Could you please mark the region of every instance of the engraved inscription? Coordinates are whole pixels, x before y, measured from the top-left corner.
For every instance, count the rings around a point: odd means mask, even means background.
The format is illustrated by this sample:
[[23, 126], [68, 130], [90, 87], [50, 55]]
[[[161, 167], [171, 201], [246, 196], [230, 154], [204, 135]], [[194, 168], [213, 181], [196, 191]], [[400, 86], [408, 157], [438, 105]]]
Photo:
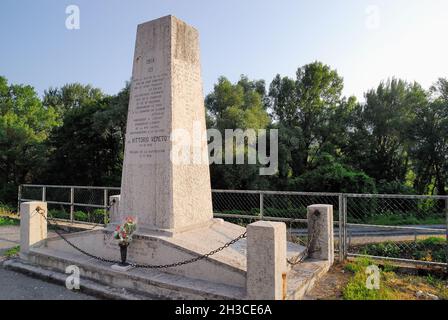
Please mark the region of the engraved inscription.
[[126, 140], [127, 154], [132, 162], [137, 163], [154, 163], [166, 161], [169, 156], [169, 109], [165, 107], [168, 103], [165, 100], [168, 95], [165, 89], [169, 83], [169, 75], [165, 72], [159, 71], [156, 65], [157, 61], [155, 57], [147, 57], [143, 59], [143, 77], [133, 79], [131, 90], [131, 99]]

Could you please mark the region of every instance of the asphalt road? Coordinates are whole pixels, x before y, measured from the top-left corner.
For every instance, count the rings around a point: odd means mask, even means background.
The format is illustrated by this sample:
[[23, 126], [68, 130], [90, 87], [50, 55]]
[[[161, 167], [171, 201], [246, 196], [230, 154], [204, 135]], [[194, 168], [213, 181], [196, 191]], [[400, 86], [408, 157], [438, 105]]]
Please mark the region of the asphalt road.
[[[419, 230], [413, 229], [402, 229], [386, 228], [379, 226], [357, 226], [351, 225], [347, 227], [348, 244], [350, 245], [374, 243], [380, 243], [386, 241], [393, 241], [397, 242], [404, 241], [413, 241], [417, 239], [424, 239], [431, 236], [446, 236], [446, 229], [445, 225], [424, 225], [402, 226], [405, 227], [419, 228]], [[289, 231], [294, 235], [299, 236], [307, 235], [307, 229], [300, 229], [296, 228]], [[335, 237], [337, 240], [339, 233], [338, 226], [334, 230]], [[427, 229], [433, 229], [431, 230], [425, 230]]]
[[46, 282], [38, 279], [32, 278], [23, 274], [4, 269], [0, 264], [0, 300], [96, 300], [97, 298], [78, 292], [68, 290], [64, 286]]
[[[446, 235], [446, 225], [406, 225], [400, 227], [418, 228], [421, 230], [407, 229], [402, 229], [386, 228], [379, 226], [352, 226], [347, 226], [347, 233], [353, 236], [358, 237], [381, 236], [387, 237], [394, 236], [398, 236], [407, 235], [411, 236], [418, 235]], [[300, 229], [294, 228], [290, 230], [293, 234], [302, 235], [306, 235], [308, 230], [304, 229]], [[338, 227], [335, 227], [333, 232], [337, 235], [339, 231]], [[424, 229], [436, 229], [441, 231], [426, 230]]]

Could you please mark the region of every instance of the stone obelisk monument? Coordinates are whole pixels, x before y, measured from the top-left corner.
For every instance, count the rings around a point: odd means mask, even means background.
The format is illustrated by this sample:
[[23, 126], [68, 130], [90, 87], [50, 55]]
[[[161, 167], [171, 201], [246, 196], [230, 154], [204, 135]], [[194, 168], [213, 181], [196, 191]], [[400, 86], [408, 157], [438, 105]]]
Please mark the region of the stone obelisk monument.
[[[200, 124], [205, 138], [205, 113], [201, 75], [198, 31], [171, 15], [139, 25], [137, 31], [126, 135], [119, 216], [122, 220], [126, 216], [136, 216], [138, 220], [139, 232], [149, 234], [162, 231], [169, 235], [185, 230], [205, 225], [213, 220], [209, 168], [207, 161], [180, 163], [172, 160], [171, 153], [173, 149], [172, 131], [182, 129], [193, 137], [193, 127]], [[194, 143], [203, 150], [207, 150], [206, 139], [200, 139]], [[193, 148], [189, 157], [193, 159]]]

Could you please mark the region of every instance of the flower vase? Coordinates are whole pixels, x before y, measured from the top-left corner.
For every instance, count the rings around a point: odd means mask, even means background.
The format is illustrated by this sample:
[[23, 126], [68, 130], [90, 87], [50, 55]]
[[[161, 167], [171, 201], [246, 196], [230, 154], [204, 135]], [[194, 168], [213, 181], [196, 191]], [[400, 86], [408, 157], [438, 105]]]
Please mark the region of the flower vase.
[[121, 259], [121, 265], [123, 266], [127, 266], [128, 264], [127, 262], [126, 264], [127, 256], [127, 249], [129, 244], [127, 243], [120, 243], [119, 245], [120, 249]]

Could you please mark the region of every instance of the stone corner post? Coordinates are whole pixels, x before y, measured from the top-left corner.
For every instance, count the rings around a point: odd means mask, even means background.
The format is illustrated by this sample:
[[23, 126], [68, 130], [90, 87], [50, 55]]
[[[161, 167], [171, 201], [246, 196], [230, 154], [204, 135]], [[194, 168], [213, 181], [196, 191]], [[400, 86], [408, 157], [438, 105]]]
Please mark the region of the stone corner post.
[[247, 226], [247, 298], [253, 300], [282, 300], [284, 297], [284, 291], [286, 284], [284, 284], [283, 274], [287, 272], [286, 251], [286, 224], [279, 222], [258, 221]]
[[[25, 202], [20, 204], [20, 258], [26, 259], [29, 252], [30, 247], [35, 244], [47, 238], [47, 203], [45, 202], [34, 201], [32, 202]], [[41, 214], [37, 211], [41, 209]]]
[[314, 205], [308, 206], [307, 210], [309, 245], [308, 254], [311, 258], [329, 261], [330, 265], [334, 263], [334, 246], [333, 223], [333, 206], [331, 205], [316, 204]]
[[119, 207], [121, 195], [114, 195], [109, 197], [109, 202], [110, 206], [109, 211], [109, 225], [114, 226], [118, 225], [122, 222], [120, 220]]

